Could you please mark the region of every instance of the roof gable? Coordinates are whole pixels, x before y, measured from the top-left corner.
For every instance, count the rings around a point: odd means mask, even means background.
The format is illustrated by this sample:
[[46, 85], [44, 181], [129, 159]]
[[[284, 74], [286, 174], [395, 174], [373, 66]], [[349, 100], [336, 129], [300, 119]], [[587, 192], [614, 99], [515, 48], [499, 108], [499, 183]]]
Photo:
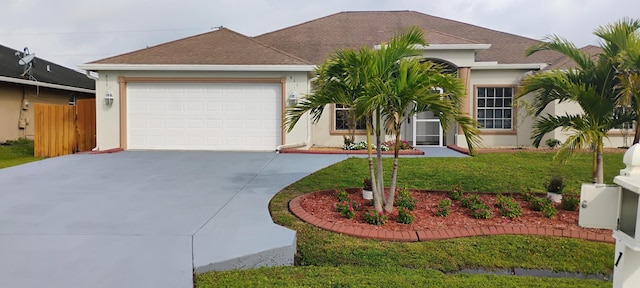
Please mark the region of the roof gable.
[[119, 64], [198, 65], [310, 65], [306, 61], [272, 47], [263, 44], [249, 37], [225, 28], [221, 28], [218, 30], [177, 40], [116, 56], [92, 62], [90, 64]]
[[356, 48], [377, 45], [389, 40], [395, 33], [408, 26], [417, 26], [425, 29], [426, 39], [429, 44], [467, 44], [471, 43], [486, 44], [491, 44], [491, 48], [477, 53], [477, 61], [496, 61], [503, 64], [538, 63], [552, 63], [561, 56], [555, 52], [551, 51], [541, 52], [529, 57], [524, 56], [525, 49], [540, 42], [536, 40], [452, 20], [437, 17], [413, 11], [381, 11], [377, 12], [342, 12], [272, 32], [254, 37], [260, 42], [273, 46], [314, 63], [319, 63], [336, 50], [342, 48]]
[[[95, 81], [89, 78], [85, 75], [76, 71], [59, 65], [37, 57], [32, 62], [31, 74], [36, 81], [64, 86], [94, 90], [95, 88]], [[21, 76], [24, 72], [23, 66], [18, 63], [19, 59], [16, 55], [18, 51], [5, 46], [0, 45], [0, 76], [22, 80], [29, 80], [29, 78]]]

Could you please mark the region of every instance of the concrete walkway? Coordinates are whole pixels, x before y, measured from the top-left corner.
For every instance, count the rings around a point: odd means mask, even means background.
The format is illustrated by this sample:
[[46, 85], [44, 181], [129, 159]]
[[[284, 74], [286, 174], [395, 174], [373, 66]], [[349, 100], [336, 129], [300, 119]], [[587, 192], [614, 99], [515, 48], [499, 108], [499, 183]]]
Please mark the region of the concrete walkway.
[[268, 202], [278, 191], [312, 172], [344, 159], [345, 155], [307, 155], [263, 153], [217, 152], [164, 152], [154, 151], [134, 152], [128, 151], [114, 154], [64, 156], [0, 170], [0, 287], [93, 287], [192, 287], [192, 274], [213, 269], [220, 270], [292, 263], [295, 250], [295, 232], [272, 223], [268, 210]]

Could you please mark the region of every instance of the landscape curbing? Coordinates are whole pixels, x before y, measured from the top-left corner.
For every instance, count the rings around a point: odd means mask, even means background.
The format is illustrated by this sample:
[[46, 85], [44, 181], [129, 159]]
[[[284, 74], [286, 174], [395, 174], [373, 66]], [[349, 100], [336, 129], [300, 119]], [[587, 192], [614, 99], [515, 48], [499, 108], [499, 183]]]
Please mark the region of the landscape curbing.
[[305, 194], [292, 199], [289, 203], [289, 208], [290, 212], [303, 221], [325, 230], [356, 237], [381, 240], [386, 241], [419, 242], [477, 236], [504, 235], [530, 235], [571, 238], [614, 244], [616, 240], [610, 235], [603, 235], [588, 231], [581, 231], [535, 227], [509, 226], [493, 226], [447, 229], [418, 230], [401, 232], [382, 230], [375, 226], [371, 226], [371, 228], [355, 227], [351, 227], [337, 223], [325, 221], [305, 211], [300, 204], [301, 200], [307, 195]]

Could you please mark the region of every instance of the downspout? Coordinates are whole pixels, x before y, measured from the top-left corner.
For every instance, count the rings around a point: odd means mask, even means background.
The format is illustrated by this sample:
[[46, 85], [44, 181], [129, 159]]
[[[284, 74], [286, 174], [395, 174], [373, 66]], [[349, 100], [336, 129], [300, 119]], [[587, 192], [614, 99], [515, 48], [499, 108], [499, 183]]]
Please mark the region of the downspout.
[[[287, 144], [280, 145], [276, 147], [276, 153], [281, 153], [279, 152], [283, 149], [290, 148], [297, 148], [307, 146], [310, 144], [311, 138], [311, 120], [310, 115], [307, 115], [307, 139], [302, 142]], [[315, 79], [315, 77], [310, 79], [309, 78], [307, 85], [307, 91], [309, 91], [311, 84]]]
[[[98, 103], [97, 100], [97, 87], [98, 77], [95, 77], [90, 74], [90, 71], [86, 70], [88, 71], [85, 71], [85, 75], [90, 79], [94, 80], [96, 85], [96, 96], [95, 94], [96, 99], [96, 103]], [[91, 151], [99, 151], [100, 149], [96, 146], [97, 147], [92, 148]], [[97, 143], [95, 144], [97, 145]], [[97, 109], [96, 110], [97, 112]]]

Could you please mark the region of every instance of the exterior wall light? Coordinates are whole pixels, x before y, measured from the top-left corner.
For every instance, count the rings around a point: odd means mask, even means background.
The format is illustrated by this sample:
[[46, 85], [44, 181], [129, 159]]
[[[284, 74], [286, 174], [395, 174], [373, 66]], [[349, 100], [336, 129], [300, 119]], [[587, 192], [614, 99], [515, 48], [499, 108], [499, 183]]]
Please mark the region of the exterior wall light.
[[109, 107], [113, 104], [114, 98], [113, 94], [111, 90], [108, 90], [104, 98], [104, 101], [105, 105], [109, 106]]
[[296, 91], [292, 91], [287, 98], [287, 104], [290, 106], [295, 106], [297, 103], [297, 95]]

